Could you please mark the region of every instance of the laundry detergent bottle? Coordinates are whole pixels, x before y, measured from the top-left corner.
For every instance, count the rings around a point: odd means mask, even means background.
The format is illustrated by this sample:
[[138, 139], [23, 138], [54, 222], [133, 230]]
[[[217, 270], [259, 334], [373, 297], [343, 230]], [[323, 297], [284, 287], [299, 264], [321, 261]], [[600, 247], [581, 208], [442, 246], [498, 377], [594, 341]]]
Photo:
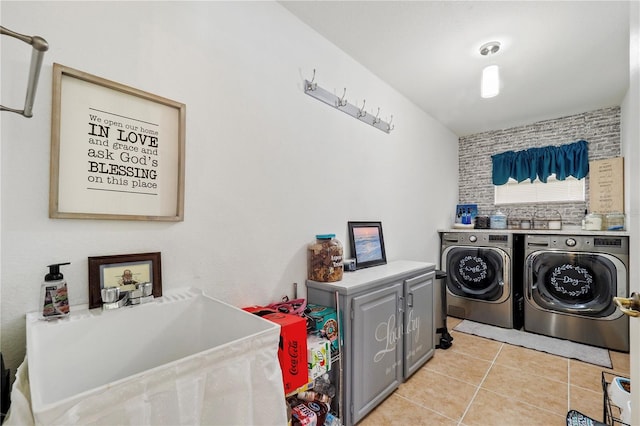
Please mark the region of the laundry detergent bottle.
[[42, 318], [47, 320], [66, 316], [70, 313], [69, 305], [67, 284], [60, 270], [60, 266], [71, 264], [69, 262], [64, 263], [48, 265], [49, 273], [45, 275], [41, 290], [40, 306], [42, 310]]

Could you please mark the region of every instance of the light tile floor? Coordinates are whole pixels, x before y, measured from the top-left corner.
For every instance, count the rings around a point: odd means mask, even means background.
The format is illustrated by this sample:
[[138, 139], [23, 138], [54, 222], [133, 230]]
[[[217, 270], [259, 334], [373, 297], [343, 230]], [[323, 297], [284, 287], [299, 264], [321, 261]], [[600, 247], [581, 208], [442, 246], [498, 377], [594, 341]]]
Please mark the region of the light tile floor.
[[616, 372], [625, 376], [629, 376], [629, 354], [610, 351], [613, 369], [609, 370], [595, 365], [458, 332], [452, 330], [461, 320], [449, 316], [448, 328], [454, 338], [453, 345], [447, 350], [437, 349], [433, 358], [358, 424], [365, 426], [388, 425], [540, 425], [561, 426], [566, 425], [566, 415], [569, 410], [574, 409], [599, 421], [603, 421], [603, 395], [601, 381], [602, 371]]

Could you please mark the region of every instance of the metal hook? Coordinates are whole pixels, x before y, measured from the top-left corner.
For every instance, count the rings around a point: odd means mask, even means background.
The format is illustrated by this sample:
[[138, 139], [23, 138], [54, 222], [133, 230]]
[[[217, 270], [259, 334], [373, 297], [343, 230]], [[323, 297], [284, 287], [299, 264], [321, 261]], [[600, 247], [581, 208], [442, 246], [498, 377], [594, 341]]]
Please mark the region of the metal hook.
[[379, 107], [373, 123], [376, 124], [380, 123], [380, 121], [381, 121], [379, 117], [380, 109]]
[[389, 123], [387, 125], [387, 130], [389, 131], [394, 130], [395, 126], [395, 125], [391, 126], [393, 119], [393, 115], [391, 115], [390, 118]]
[[367, 114], [366, 110], [365, 112], [364, 109], [366, 104], [366, 100], [363, 100], [363, 105], [361, 109], [360, 109], [358, 113], [358, 117], [361, 118], [365, 117]]
[[343, 94], [341, 98], [340, 97], [336, 103], [337, 108], [338, 107], [343, 107], [347, 105], [347, 102], [345, 98], [346, 94], [346, 88], [344, 88]]
[[314, 68], [313, 71], [313, 75], [311, 81], [308, 82], [307, 86], [307, 90], [313, 91], [316, 90], [317, 86], [317, 83], [314, 83], [315, 78], [316, 74], [316, 70]]

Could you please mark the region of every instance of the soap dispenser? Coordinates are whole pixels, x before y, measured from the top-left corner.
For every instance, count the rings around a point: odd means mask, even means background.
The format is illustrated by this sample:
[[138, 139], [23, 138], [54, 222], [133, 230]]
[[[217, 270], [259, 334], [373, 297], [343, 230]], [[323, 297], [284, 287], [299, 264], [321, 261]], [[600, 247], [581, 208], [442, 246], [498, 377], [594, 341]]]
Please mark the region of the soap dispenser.
[[49, 273], [45, 275], [44, 280], [42, 284], [41, 291], [40, 307], [42, 308], [42, 317], [45, 319], [51, 319], [65, 316], [69, 314], [69, 305], [67, 284], [60, 270], [60, 266], [71, 264], [68, 262], [63, 263], [48, 265]]

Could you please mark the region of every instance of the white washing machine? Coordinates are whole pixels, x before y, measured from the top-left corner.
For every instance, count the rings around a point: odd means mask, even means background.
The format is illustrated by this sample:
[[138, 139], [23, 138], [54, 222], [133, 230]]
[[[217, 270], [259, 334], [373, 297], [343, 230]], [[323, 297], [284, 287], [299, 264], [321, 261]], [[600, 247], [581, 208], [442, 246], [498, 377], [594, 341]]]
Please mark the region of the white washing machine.
[[629, 352], [629, 318], [618, 309], [613, 301], [613, 296], [628, 297], [628, 264], [629, 260], [628, 237], [624, 236], [542, 235], [527, 235], [525, 240], [524, 327], [526, 331], [625, 352]]
[[[451, 232], [443, 233], [442, 238], [441, 267], [447, 273], [446, 282], [447, 314], [452, 316], [506, 328], [520, 328], [522, 323], [522, 289], [519, 272], [514, 272], [512, 265], [514, 246], [514, 234], [506, 232], [497, 232], [480, 231], [476, 232]], [[521, 271], [516, 264], [516, 271]], [[514, 276], [519, 278], [514, 282]]]

